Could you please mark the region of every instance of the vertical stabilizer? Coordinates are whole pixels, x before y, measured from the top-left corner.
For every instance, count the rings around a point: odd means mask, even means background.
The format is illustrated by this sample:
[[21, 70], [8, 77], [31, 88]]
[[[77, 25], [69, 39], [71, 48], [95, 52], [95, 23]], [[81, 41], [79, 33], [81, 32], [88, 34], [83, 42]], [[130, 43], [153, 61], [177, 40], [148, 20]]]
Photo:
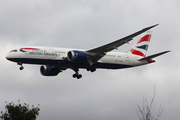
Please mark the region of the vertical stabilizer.
[[148, 31], [144, 33], [143, 34], [139, 41], [134, 45], [132, 47], [128, 52], [128, 53], [140, 56], [145, 57], [146, 55], [147, 50], [148, 48], [152, 33], [152, 31]]

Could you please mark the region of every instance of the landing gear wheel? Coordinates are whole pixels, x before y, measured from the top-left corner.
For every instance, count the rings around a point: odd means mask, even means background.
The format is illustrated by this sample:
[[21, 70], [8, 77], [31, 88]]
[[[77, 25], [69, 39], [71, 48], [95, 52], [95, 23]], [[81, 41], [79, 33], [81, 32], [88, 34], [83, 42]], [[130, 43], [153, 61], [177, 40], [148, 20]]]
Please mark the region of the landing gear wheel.
[[88, 68], [85, 70], [92, 72], [96, 71], [96, 68]]
[[95, 69], [91, 69], [93, 70], [89, 70], [92, 72], [97, 71]]
[[74, 75], [73, 73], [73, 78], [75, 78], [79, 75], [75, 73]]
[[82, 78], [82, 75], [80, 74], [75, 73], [74, 75], [73, 73], [73, 78], [77, 78], [78, 79]]
[[75, 74], [72, 75], [73, 78], [77, 78], [78, 79], [82, 78], [82, 76], [83, 75], [79, 74], [78, 70], [79, 72], [79, 68], [72, 68], [70, 69], [74, 70]]
[[18, 69], [23, 70], [25, 68], [22, 66]]
[[77, 79], [83, 78], [82, 77], [82, 75], [80, 73], [77, 77]]

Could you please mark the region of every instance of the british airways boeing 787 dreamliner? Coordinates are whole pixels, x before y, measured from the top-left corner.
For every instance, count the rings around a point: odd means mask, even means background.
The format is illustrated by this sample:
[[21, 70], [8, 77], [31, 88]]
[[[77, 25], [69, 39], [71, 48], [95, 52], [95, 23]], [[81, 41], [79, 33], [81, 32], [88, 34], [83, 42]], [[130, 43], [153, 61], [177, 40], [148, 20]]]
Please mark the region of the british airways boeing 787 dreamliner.
[[[9, 60], [15, 62], [19, 65], [21, 66], [19, 70], [24, 70], [23, 64], [37, 64], [41, 65], [40, 70], [41, 74], [45, 76], [55, 76], [57, 75], [64, 70], [68, 69], [69, 68], [75, 71], [75, 74], [73, 74], [73, 77], [78, 79], [82, 77], [82, 75], [78, 73], [80, 68], [85, 69], [92, 72], [96, 71], [97, 68], [106, 69], [119, 69], [133, 67], [148, 64], [156, 61], [152, 60], [152, 58], [153, 58], [166, 53], [170, 51], [166, 51], [159, 53], [146, 57], [146, 54], [150, 40], [152, 32], [148, 30], [158, 25], [154, 25], [143, 29], [130, 35], [99, 47], [92, 49], [87, 50], [77, 49], [60, 48], [48, 47], [36, 47], [32, 46], [28, 47], [23, 47], [12, 50], [6, 57]], [[130, 41], [141, 33], [143, 33], [142, 37], [140, 39], [127, 53], [117, 52], [109, 52], [111, 51], [118, 48], [120, 46]]]

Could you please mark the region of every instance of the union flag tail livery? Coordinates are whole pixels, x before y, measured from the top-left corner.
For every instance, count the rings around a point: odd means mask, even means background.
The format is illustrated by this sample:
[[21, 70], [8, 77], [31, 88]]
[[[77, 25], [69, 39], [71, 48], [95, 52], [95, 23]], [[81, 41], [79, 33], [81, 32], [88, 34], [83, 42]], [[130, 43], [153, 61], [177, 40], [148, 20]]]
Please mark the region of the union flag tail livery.
[[[79, 79], [83, 76], [79, 73], [79, 69], [85, 69], [92, 72], [96, 71], [96, 69], [120, 69], [138, 66], [148, 64], [153, 62], [155, 61], [151, 58], [154, 58], [170, 51], [166, 51], [158, 53], [148, 56], [146, 56], [146, 54], [149, 44], [152, 32], [148, 30], [158, 25], [158, 24], [143, 29], [136, 32], [127, 36], [117, 40], [101, 46], [91, 49], [87, 50], [79, 49], [64, 48], [46, 47], [35, 46], [21, 47], [10, 51], [6, 58], [11, 61], [17, 63], [21, 67], [18, 69], [22, 70], [24, 69], [23, 64], [36, 64], [41, 65], [40, 70], [41, 74], [44, 76], [55, 76], [59, 74], [61, 72], [66, 70], [67, 69], [71, 69], [75, 72], [72, 76], [75, 78]], [[115, 49], [116, 49], [124, 44], [129, 42], [130, 41], [135, 37], [141, 34], [142, 34], [143, 32], [143, 34], [139, 41], [130, 49], [128, 53], [116, 52], [111, 51]]]
[[133, 46], [129, 51], [128, 53], [140, 56], [145, 57], [146, 57], [146, 53], [148, 49], [149, 43], [152, 35], [152, 31], [148, 31], [144, 33], [143, 34], [139, 41], [135, 44]]

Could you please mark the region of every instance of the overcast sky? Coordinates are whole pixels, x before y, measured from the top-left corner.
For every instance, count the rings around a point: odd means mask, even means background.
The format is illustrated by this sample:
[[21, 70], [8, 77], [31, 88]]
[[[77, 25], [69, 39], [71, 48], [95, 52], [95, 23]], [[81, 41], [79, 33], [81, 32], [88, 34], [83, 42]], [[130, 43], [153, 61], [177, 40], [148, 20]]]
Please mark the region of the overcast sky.
[[[152, 110], [153, 113], [156, 117], [160, 105], [164, 106], [164, 111], [158, 120], [180, 120], [180, 61], [179, 49], [180, 41], [180, 0], [88, 0], [8, 0], [0, 0], [0, 77], [0, 111], [4, 111], [5, 101], [10, 102], [18, 103], [18, 100], [36, 106], [40, 103], [40, 114], [37, 120], [127, 120], [139, 120], [136, 112], [138, 103], [141, 107], [143, 102], [143, 97], [150, 101], [153, 95], [155, 84], [156, 88], [156, 94]], [[84, 76], [79, 80], [72, 78], [73, 71], [69, 69], [61, 73], [55, 77], [45, 77], [40, 75], [40, 65], [24, 65], [25, 69], [21, 72], [17, 64], [6, 60], [5, 57], [9, 51], [15, 48], [23, 46], [45, 46], [73, 48], [90, 49], [113, 41], [126, 36], [141, 29], [156, 24], [160, 25], [152, 29], [153, 33], [147, 54], [150, 55], [167, 50], [171, 50], [171, 52], [156, 58], [156, 62], [152, 64], [133, 68], [117, 70], [98, 70], [93, 73], [82, 70], [79, 72]], [[118, 51], [127, 52], [140, 36], [138, 36], [131, 41], [130, 44], [126, 44], [120, 47]]]

